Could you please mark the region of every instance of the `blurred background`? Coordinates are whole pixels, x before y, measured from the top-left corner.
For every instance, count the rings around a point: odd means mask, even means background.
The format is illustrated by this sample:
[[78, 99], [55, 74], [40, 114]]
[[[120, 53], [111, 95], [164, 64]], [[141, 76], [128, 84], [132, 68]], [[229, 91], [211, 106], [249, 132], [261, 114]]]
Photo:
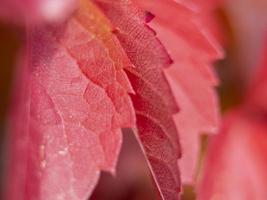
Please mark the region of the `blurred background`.
[[[258, 65], [259, 59], [263, 51], [263, 46], [264, 42], [267, 37], [267, 0], [228, 0], [221, 3], [213, 12], [214, 18], [212, 27], [216, 36], [223, 46], [226, 54], [225, 58], [216, 63], [216, 69], [221, 80], [221, 85], [218, 90], [220, 96], [222, 113], [237, 105], [239, 105], [243, 98], [244, 92], [251, 80]], [[103, 173], [100, 181], [91, 199], [94, 200], [107, 200], [111, 199], [118, 200], [146, 200], [155, 199], [155, 192], [153, 188], [153, 184], [150, 179], [150, 175], [143, 156], [133, 135], [129, 130], [124, 130], [124, 142], [118, 165], [116, 177]], [[6, 141], [8, 136], [5, 124], [12, 91], [12, 83], [14, 72], [14, 67], [17, 54], [23, 42], [22, 32], [22, 28], [8, 24], [2, 21], [0, 24], [0, 174], [1, 188], [4, 183], [3, 178], [5, 172], [4, 168], [7, 158], [5, 152]], [[185, 186], [182, 200], [194, 200], [196, 197], [193, 186]], [[205, 156], [205, 148], [209, 140], [207, 136], [202, 138], [202, 147], [201, 157]]]

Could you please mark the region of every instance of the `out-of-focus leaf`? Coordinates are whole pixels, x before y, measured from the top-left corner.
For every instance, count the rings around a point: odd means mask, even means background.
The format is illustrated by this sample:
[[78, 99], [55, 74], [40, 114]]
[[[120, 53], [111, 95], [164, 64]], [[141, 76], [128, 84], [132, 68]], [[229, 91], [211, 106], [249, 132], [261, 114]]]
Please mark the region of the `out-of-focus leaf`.
[[25, 23], [29, 24], [29, 23], [52, 22], [60, 22], [64, 20], [77, 8], [78, 0], [0, 0], [0, 19], [18, 23]]
[[209, 146], [206, 160], [203, 172], [198, 189], [198, 199], [202, 200], [211, 200], [215, 199], [222, 200], [226, 199], [231, 200], [248, 200], [252, 199], [263, 200], [267, 199], [266, 181], [267, 177], [267, 118], [267, 73], [266, 51], [264, 50], [259, 73], [256, 73], [255, 79], [250, 88], [243, 103], [240, 108], [233, 111], [226, 115], [219, 135], [213, 137]]
[[208, 149], [208, 153], [202, 176], [198, 190], [198, 199], [201, 200], [248, 200], [252, 199], [263, 200], [267, 199], [266, 181], [267, 179], [267, 128], [266, 121], [250, 116], [239, 111], [233, 111], [225, 117], [223, 126], [219, 135], [212, 138], [211, 143]]

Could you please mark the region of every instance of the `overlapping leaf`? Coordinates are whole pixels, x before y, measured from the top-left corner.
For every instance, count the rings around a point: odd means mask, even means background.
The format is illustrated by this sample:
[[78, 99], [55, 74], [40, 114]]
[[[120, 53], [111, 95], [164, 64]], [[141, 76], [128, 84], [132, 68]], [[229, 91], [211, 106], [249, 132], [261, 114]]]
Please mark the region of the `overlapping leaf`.
[[[218, 126], [219, 118], [217, 96], [214, 88], [218, 83], [216, 76], [211, 68], [213, 61], [221, 57], [222, 53], [214, 38], [208, 32], [208, 31], [198, 18], [198, 14], [193, 11], [185, 2], [180, 4], [170, 0], [160, 0], [155, 4], [152, 0], [145, 1], [137, 0], [135, 1], [146, 10], [148, 10], [157, 15], [150, 25], [156, 30], [160, 39], [168, 50], [174, 62], [172, 66], [166, 71], [167, 76], [176, 100], [180, 108], [180, 112], [175, 117], [175, 121], [177, 125], [181, 142], [183, 155], [180, 164], [183, 183], [192, 183], [194, 179], [199, 153], [199, 138], [201, 133], [215, 133]], [[162, 10], [166, 11], [163, 15]]]
[[115, 33], [125, 50], [129, 58], [135, 66], [135, 68], [127, 68], [127, 74], [132, 84], [136, 94], [131, 96], [135, 108], [137, 119], [138, 135], [151, 169], [152, 174], [157, 185], [162, 198], [165, 199], [177, 199], [180, 188], [179, 173], [177, 164], [177, 160], [180, 154], [177, 131], [174, 123], [172, 117], [178, 111], [170, 89], [163, 72], [163, 68], [167, 67], [171, 61], [168, 55], [161, 44], [155, 36], [155, 33], [144, 23], [152, 17], [148, 12], [146, 16], [141, 12], [134, 5], [128, 1], [96, 0], [97, 4], [109, 18], [116, 28]]
[[83, 1], [79, 11], [68, 23], [59, 27], [36, 27], [28, 31], [28, 49], [23, 64], [23, 69], [20, 74], [22, 86], [15, 91], [17, 98], [11, 126], [13, 133], [12, 155], [13, 160], [10, 167], [9, 185], [6, 199], [12, 200], [46, 199], [44, 200], [69, 199], [76, 200], [86, 199], [95, 186], [99, 177], [100, 170], [105, 170], [114, 173], [116, 163], [121, 143], [121, 127], [131, 127], [135, 125], [135, 115], [128, 92], [133, 92], [123, 68], [130, 64], [118, 41], [112, 34], [110, 24], [96, 7], [88, 1]]

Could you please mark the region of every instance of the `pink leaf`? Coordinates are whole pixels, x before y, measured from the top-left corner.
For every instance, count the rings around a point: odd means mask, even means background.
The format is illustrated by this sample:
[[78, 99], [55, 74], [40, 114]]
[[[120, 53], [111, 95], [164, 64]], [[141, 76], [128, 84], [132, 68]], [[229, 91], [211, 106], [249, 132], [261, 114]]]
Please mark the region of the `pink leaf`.
[[265, 51], [264, 51], [259, 73], [256, 73], [255, 81], [253, 82], [245, 99], [245, 101], [236, 111], [232, 111], [226, 115], [219, 135], [213, 136], [208, 149], [208, 153], [202, 176], [200, 180], [198, 191], [198, 199], [203, 200], [223, 199], [234, 200], [248, 200], [252, 199], [263, 200], [267, 199], [266, 183], [267, 177], [266, 166], [267, 168], [267, 132], [266, 115], [267, 95], [266, 97], [267, 81], [266, 70], [267, 68], [265, 55]]
[[137, 119], [138, 135], [151, 169], [151, 171], [162, 198], [166, 200], [177, 199], [180, 189], [179, 172], [177, 164], [177, 160], [180, 154], [177, 131], [172, 117], [178, 111], [177, 106], [174, 100], [169, 86], [164, 75], [163, 71], [171, 62], [170, 58], [161, 44], [155, 36], [154, 32], [144, 23], [152, 18], [151, 14], [145, 15], [141, 12], [129, 1], [95, 0], [114, 25], [116, 29], [115, 33], [123, 46], [129, 58], [136, 67], [127, 68], [127, 73], [130, 80], [136, 93], [131, 97], [136, 111]]
[[224, 124], [219, 135], [214, 137], [209, 146], [208, 153], [198, 192], [198, 199], [203, 200], [223, 199], [232, 200], [248, 200], [252, 199], [263, 200], [267, 199], [267, 192], [266, 187], [267, 173], [266, 169], [267, 159], [267, 129], [266, 120], [243, 114], [241, 110], [227, 115], [224, 121]]
[[117, 159], [121, 144], [121, 127], [131, 127], [135, 125], [135, 117], [133, 107], [128, 92], [133, 92], [123, 68], [130, 64], [118, 41], [112, 34], [110, 24], [96, 7], [88, 1], [83, 1], [80, 9], [76, 15], [63, 26], [55, 28], [49, 27], [34, 28], [28, 31], [28, 50], [22, 65], [20, 82], [15, 92], [17, 97], [12, 117], [12, 157], [8, 181], [9, 181], [6, 199], [13, 200], [27, 200], [31, 199], [40, 200], [56, 200], [63, 199], [80, 200], [88, 198], [96, 184], [99, 177], [100, 169], [114, 173]]
[[[167, 49], [174, 61], [173, 65], [165, 71], [176, 100], [180, 108], [180, 112], [175, 117], [175, 121], [177, 125], [181, 142], [183, 155], [179, 162], [181, 168], [182, 182], [187, 183], [192, 183], [196, 172], [197, 162], [199, 154], [199, 140], [200, 134], [207, 133], [215, 133], [218, 127], [219, 119], [218, 102], [216, 92], [213, 88], [218, 85], [218, 80], [211, 67], [213, 61], [222, 57], [222, 52], [215, 40], [208, 32], [208, 31], [199, 19], [199, 15], [183, 4], [177, 3], [171, 0], [163, 0], [159, 1], [155, 4], [152, 0], [145, 1], [139, 0], [134, 0], [146, 10], [150, 11], [156, 15], [155, 20], [152, 21], [151, 26], [156, 30], [159, 38]], [[162, 9], [167, 11], [162, 14]]]

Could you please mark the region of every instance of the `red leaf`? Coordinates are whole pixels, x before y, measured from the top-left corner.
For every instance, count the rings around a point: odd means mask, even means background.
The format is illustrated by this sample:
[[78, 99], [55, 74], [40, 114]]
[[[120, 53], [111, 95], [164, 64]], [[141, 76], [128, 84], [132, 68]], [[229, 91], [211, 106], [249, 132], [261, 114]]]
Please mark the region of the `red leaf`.
[[[95, 0], [111, 22], [113, 27], [91, 1], [83, 0], [77, 14], [62, 27], [43, 27], [35, 28], [30, 33], [29, 50], [25, 66], [23, 80], [19, 95], [17, 109], [15, 109], [13, 118], [16, 123], [14, 130], [13, 160], [10, 173], [12, 176], [9, 184], [8, 199], [12, 200], [20, 198], [29, 199], [85, 199], [95, 186], [98, 179], [100, 170], [105, 170], [113, 173], [121, 142], [120, 127], [134, 127], [135, 123], [134, 107], [137, 119], [138, 136], [162, 199], [179, 199], [180, 175], [177, 161], [181, 154], [176, 125], [181, 129], [182, 147], [186, 155], [182, 162], [185, 180], [190, 182], [194, 168], [186, 169], [188, 163], [195, 164], [198, 147], [198, 134], [203, 131], [213, 131], [217, 125], [217, 104], [213, 89], [217, 82], [210, 67], [212, 61], [222, 55], [215, 42], [198, 22], [197, 17], [193, 11], [183, 5], [170, 0], [160, 1], [155, 5], [150, 1], [145, 2], [154, 13], [159, 15], [163, 7], [170, 12], [164, 15], [160, 15], [153, 26], [160, 32], [159, 36], [170, 51], [176, 62], [172, 68], [167, 69], [172, 61], [153, 30], [145, 24], [154, 16], [148, 12], [141, 12], [134, 4], [127, 0]], [[177, 102], [181, 105], [181, 114], [176, 115], [174, 124], [173, 116], [178, 111]], [[194, 142], [193, 148], [185, 143], [189, 140]], [[179, 13], [179, 17], [174, 24], [171, 20]], [[206, 107], [212, 105], [210, 109], [203, 108], [203, 101]], [[192, 74], [198, 77], [192, 82]], [[163, 72], [166, 68], [167, 79]], [[174, 99], [171, 89], [175, 92]], [[130, 98], [128, 93], [132, 93]]]
[[[222, 57], [222, 52], [217, 43], [208, 32], [204, 24], [201, 24], [198, 14], [184, 5], [175, 2], [171, 0], [163, 0], [159, 1], [155, 4], [152, 0], [144, 1], [140, 0], [136, 0], [145, 10], [149, 10], [156, 16], [151, 25], [157, 32], [159, 38], [167, 49], [174, 60], [173, 65], [166, 71], [169, 82], [171, 85], [175, 98], [180, 108], [180, 112], [174, 117], [179, 131], [183, 155], [181, 161], [179, 161], [181, 170], [182, 180], [185, 183], [192, 183], [196, 172], [197, 162], [199, 154], [199, 140], [200, 134], [207, 133], [215, 133], [217, 129], [219, 120], [218, 102], [216, 92], [214, 88], [218, 83], [217, 78], [211, 68], [212, 62], [218, 58]], [[163, 15], [162, 10], [166, 11]]]
[[170, 58], [161, 44], [156, 37], [153, 30], [146, 26], [145, 21], [149, 21], [152, 17], [148, 12], [146, 16], [141, 12], [129, 1], [95, 0], [114, 25], [116, 29], [115, 33], [123, 46], [129, 58], [136, 67], [127, 68], [127, 73], [130, 80], [136, 93], [131, 97], [136, 111], [137, 119], [137, 123], [139, 138], [143, 146], [144, 151], [150, 165], [151, 171], [161, 195], [162, 199], [177, 199], [180, 188], [179, 173], [177, 164], [177, 160], [180, 154], [177, 131], [172, 117], [178, 110], [170, 89], [163, 72], [163, 68], [166, 68], [171, 62]]
[[219, 135], [213, 138], [209, 147], [203, 174], [198, 191], [198, 199], [203, 200], [223, 199], [232, 200], [248, 200], [252, 199], [263, 200], [267, 199], [267, 192], [266, 188], [267, 172], [266, 170], [267, 166], [267, 128], [266, 121], [249, 116], [239, 111], [227, 114], [224, 124]]
[[112, 34], [110, 24], [96, 7], [89, 1], [83, 1], [79, 12], [65, 25], [57, 28], [47, 27], [35, 28], [29, 32], [28, 45], [28, 54], [24, 63], [24, 68], [20, 74], [21, 78], [20, 87], [16, 89], [17, 98], [12, 120], [13, 139], [12, 146], [12, 160], [8, 179], [9, 185], [6, 199], [13, 200], [23, 199], [47, 200], [64, 199], [79, 200], [88, 198], [96, 184], [99, 177], [100, 170], [105, 170], [114, 173], [117, 158], [121, 143], [121, 127], [131, 127], [135, 125], [135, 116], [130, 97], [126, 92], [133, 92], [123, 68], [130, 64], [118, 41]]

